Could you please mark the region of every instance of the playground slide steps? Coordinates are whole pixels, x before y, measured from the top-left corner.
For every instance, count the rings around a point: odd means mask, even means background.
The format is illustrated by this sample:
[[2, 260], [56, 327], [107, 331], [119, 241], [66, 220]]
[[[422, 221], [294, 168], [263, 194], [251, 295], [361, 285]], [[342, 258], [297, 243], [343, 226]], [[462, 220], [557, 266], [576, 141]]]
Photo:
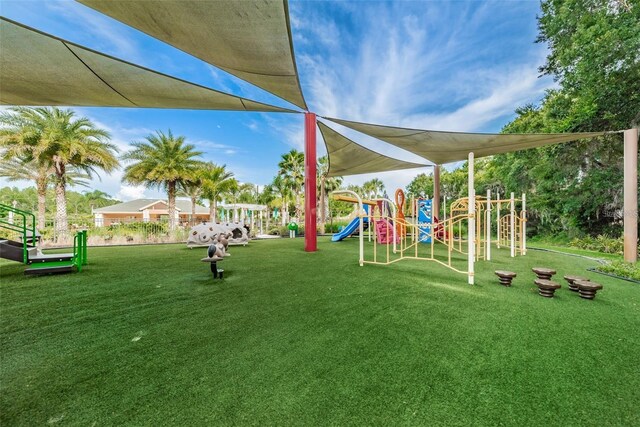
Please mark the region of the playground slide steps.
[[[49, 254], [41, 254], [36, 247], [28, 247], [28, 263], [30, 267], [25, 270], [25, 274], [41, 274], [64, 273], [73, 271], [74, 264], [73, 261], [74, 255], [71, 253]], [[0, 258], [23, 263], [23, 243], [5, 239], [0, 241]]]
[[58, 265], [53, 265], [45, 267], [29, 268], [25, 269], [24, 273], [28, 275], [54, 274], [61, 273], [68, 273], [74, 271], [74, 266], [71, 262], [67, 265], [62, 264]]

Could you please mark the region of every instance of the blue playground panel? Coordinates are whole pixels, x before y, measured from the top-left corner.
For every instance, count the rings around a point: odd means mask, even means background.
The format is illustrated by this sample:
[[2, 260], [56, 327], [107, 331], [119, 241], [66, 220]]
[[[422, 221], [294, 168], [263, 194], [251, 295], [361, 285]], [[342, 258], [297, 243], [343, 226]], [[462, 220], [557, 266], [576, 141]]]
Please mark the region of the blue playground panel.
[[424, 243], [431, 243], [431, 239], [432, 217], [432, 200], [428, 199], [418, 199], [418, 216], [419, 242]]

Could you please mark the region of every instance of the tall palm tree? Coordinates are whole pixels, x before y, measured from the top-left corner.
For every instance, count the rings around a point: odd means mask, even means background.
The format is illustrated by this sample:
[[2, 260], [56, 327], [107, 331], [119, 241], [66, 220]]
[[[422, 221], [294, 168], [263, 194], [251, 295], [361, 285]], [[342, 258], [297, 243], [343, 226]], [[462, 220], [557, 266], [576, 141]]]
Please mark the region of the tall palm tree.
[[[277, 175], [273, 180], [270, 187], [273, 192], [278, 195], [280, 200], [281, 216], [281, 221], [282, 225], [285, 225], [288, 219], [288, 200], [291, 195], [291, 191], [289, 187], [285, 178], [281, 175]], [[274, 200], [274, 205], [278, 205], [277, 204]]]
[[293, 148], [291, 151], [282, 155], [281, 160], [278, 164], [279, 170], [279, 174], [283, 176], [286, 183], [295, 197], [296, 216], [300, 218], [302, 214], [301, 199], [301, 192], [304, 186], [305, 171], [304, 166], [304, 155], [305, 154]]
[[328, 212], [328, 197], [327, 193], [339, 189], [342, 183], [342, 177], [328, 177], [329, 167], [329, 163], [328, 156], [323, 156], [318, 159], [317, 171], [320, 196], [320, 225], [323, 230], [326, 222], [326, 216]]
[[373, 178], [373, 179], [365, 182], [362, 186], [366, 197], [373, 199], [379, 197], [383, 194], [385, 189], [384, 184], [381, 180], [377, 178]]
[[[9, 181], [32, 181], [36, 184], [37, 202], [37, 228], [41, 230], [44, 229], [46, 222], [46, 196], [47, 190], [54, 177], [54, 169], [45, 165], [40, 165], [32, 158], [11, 158], [0, 163], [0, 176], [5, 178]], [[90, 177], [83, 173], [75, 171], [72, 167], [67, 168], [67, 183], [71, 186], [79, 186], [88, 187], [90, 183], [86, 180]]]
[[195, 150], [195, 146], [185, 143], [185, 136], [174, 136], [170, 129], [166, 134], [159, 130], [154, 134], [148, 135], [143, 142], [132, 142], [133, 149], [122, 156], [123, 161], [131, 162], [125, 167], [123, 181], [135, 185], [144, 185], [150, 188], [161, 188], [167, 191], [169, 212], [169, 226], [172, 231], [175, 227], [175, 203], [178, 184], [187, 180], [194, 175], [195, 171], [202, 163], [196, 158], [203, 153]]
[[233, 172], [227, 170], [225, 165], [219, 165], [209, 162], [204, 165], [201, 170], [200, 175], [202, 182], [203, 196], [208, 199], [210, 212], [210, 221], [215, 223], [217, 218], [217, 203], [221, 201], [223, 196], [235, 182], [234, 176]]
[[36, 162], [25, 159], [13, 158], [4, 160], [0, 166], [0, 175], [10, 181], [32, 181], [36, 183], [37, 201], [37, 228], [41, 230], [45, 228], [46, 202], [46, 193], [52, 173], [52, 169], [38, 165]]
[[68, 233], [66, 195], [66, 188], [69, 178], [68, 172], [72, 169], [91, 177], [100, 169], [110, 173], [120, 165], [117, 158], [117, 147], [109, 142], [110, 134], [105, 130], [97, 128], [95, 124], [86, 118], [75, 119], [73, 110], [64, 110], [54, 107], [40, 107], [36, 108], [14, 107], [2, 120], [6, 127], [2, 133], [2, 143], [5, 156], [24, 158], [34, 161], [41, 170], [52, 168], [56, 202], [56, 234], [62, 238]]
[[183, 181], [179, 181], [177, 195], [181, 197], [189, 197], [191, 204], [191, 222], [195, 218], [196, 212], [197, 202], [204, 195], [202, 174], [203, 172], [204, 164], [193, 171], [193, 174]]

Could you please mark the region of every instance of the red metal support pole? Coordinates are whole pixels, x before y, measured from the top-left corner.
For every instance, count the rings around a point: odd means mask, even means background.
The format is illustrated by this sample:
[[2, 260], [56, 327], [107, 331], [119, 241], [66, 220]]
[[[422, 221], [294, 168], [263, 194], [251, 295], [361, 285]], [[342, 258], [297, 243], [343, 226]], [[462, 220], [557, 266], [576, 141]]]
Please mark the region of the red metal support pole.
[[433, 203], [432, 207], [433, 211], [433, 215], [441, 219], [440, 212], [440, 166], [436, 164], [433, 170], [433, 183], [434, 187], [433, 192]]
[[316, 176], [317, 172], [316, 145], [316, 115], [307, 111], [305, 114], [305, 251], [309, 252], [313, 252], [317, 250], [317, 237], [316, 233], [317, 225], [317, 199]]

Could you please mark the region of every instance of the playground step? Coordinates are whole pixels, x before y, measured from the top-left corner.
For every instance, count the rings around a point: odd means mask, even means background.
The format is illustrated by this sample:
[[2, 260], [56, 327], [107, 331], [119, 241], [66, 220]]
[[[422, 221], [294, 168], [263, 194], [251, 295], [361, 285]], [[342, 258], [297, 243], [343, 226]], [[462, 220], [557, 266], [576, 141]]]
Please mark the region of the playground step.
[[71, 264], [64, 264], [60, 265], [57, 265], [45, 267], [35, 268], [31, 268], [25, 269], [25, 275], [36, 275], [51, 274], [66, 273], [74, 271], [74, 266]]
[[70, 261], [74, 258], [72, 253], [61, 253], [59, 254], [44, 254], [35, 256], [29, 258], [29, 264], [36, 264], [40, 263], [57, 262]]
[[0, 241], [0, 258], [3, 258], [19, 262], [23, 262], [23, 244], [15, 241], [5, 239]]

